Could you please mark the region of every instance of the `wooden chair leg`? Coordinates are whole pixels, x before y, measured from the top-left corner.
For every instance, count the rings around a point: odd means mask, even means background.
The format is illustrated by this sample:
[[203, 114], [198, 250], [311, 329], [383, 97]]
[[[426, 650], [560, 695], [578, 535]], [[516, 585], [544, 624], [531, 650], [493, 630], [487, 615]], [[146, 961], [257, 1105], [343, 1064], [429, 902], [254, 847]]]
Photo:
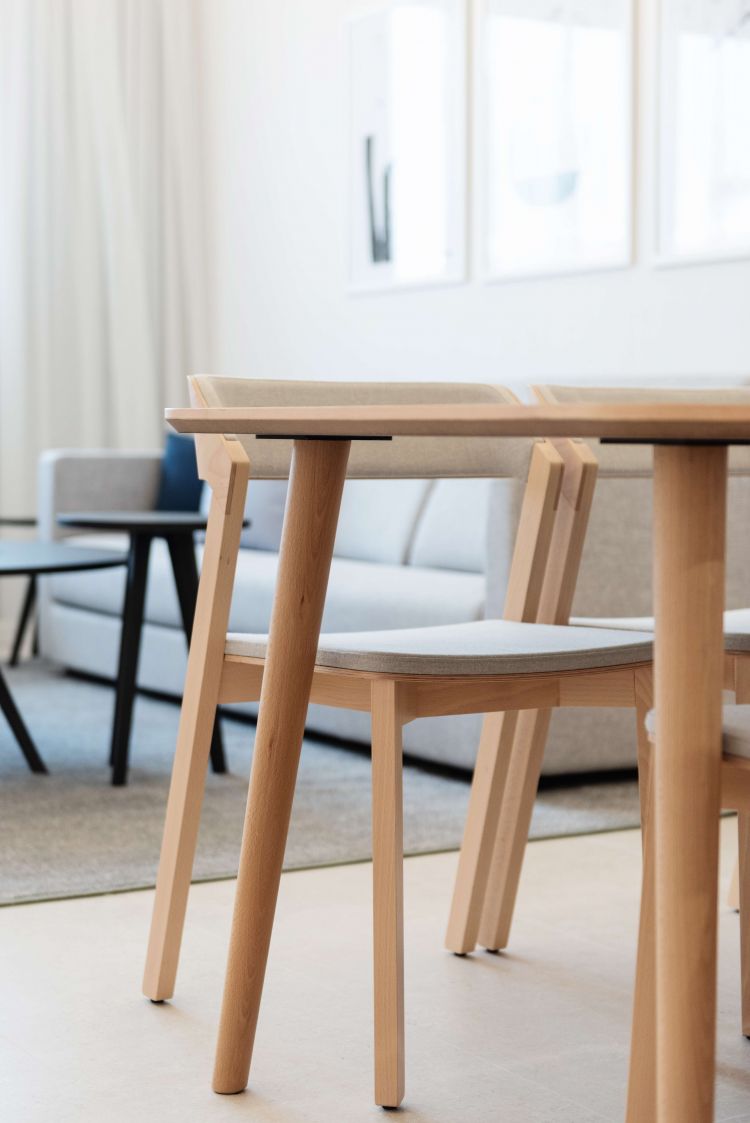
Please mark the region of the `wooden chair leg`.
[[236, 561], [242, 527], [249, 465], [236, 442], [226, 442], [220, 457], [208, 521], [201, 577], [198, 592], [175, 756], [169, 795], [143, 983], [143, 993], [154, 1002], [170, 998], [173, 994], [203, 798], [212, 731], [214, 725]]
[[374, 682], [372, 689], [372, 813], [373, 847], [374, 965], [375, 1093], [375, 1102], [382, 1107], [397, 1108], [403, 1099], [405, 1081], [404, 1032], [403, 842], [402, 747], [402, 723], [397, 682]]
[[468, 811], [459, 859], [445, 944], [448, 950], [460, 955], [473, 951], [476, 945], [493, 849], [518, 719], [518, 712], [485, 714], [473, 777]]
[[273, 923], [331, 560], [350, 446], [348, 440], [295, 440], [281, 546], [275, 598], [264, 673], [243, 837], [213, 1082], [215, 1092], [230, 1094], [242, 1091], [247, 1084]]
[[650, 697], [642, 693], [636, 708], [638, 749], [639, 796], [640, 800], [643, 859], [643, 867], [638, 945], [631, 1042], [626, 1123], [640, 1123], [656, 1119], [656, 982], [654, 884], [654, 849], [653, 845], [651, 749], [645, 727], [645, 718], [651, 704]]
[[735, 911], [739, 911], [740, 907], [740, 880], [739, 859], [735, 864], [729, 889], [727, 895], [727, 907]]
[[739, 812], [738, 819], [739, 862], [738, 867], [740, 927], [742, 1025], [742, 1032], [746, 1037], [750, 1037], [750, 812]]
[[520, 715], [494, 845], [478, 936], [479, 944], [495, 952], [508, 945], [522, 867], [547, 739], [551, 715], [551, 711], [525, 711]]

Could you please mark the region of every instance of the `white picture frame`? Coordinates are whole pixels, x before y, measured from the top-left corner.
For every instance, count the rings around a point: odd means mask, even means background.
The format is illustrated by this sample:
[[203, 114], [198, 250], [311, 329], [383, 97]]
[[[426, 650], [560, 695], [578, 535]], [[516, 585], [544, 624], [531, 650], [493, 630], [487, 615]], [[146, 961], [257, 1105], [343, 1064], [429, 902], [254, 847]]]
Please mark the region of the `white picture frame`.
[[467, 97], [466, 92], [467, 0], [382, 0], [350, 16], [347, 27], [349, 100], [348, 170], [349, 292], [362, 293], [463, 282], [466, 278]]
[[750, 257], [750, 0], [661, 0], [657, 16], [658, 103], [656, 133], [656, 196], [654, 240], [654, 265], [679, 266]]
[[483, 279], [490, 282], [626, 268], [634, 261], [634, 0], [479, 0], [476, 36], [477, 79], [476, 176], [479, 187], [478, 258]]

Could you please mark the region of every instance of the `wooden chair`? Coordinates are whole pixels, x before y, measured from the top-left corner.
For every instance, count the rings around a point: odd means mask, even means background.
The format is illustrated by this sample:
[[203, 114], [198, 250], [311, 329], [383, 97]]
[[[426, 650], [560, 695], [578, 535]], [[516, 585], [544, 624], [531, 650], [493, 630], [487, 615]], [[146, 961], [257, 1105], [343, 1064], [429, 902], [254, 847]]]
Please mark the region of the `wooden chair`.
[[[537, 623], [540, 614], [565, 609], [582, 539], [581, 512], [596, 469], [584, 446], [548, 442], [395, 438], [392, 443], [355, 443], [349, 463], [350, 476], [491, 476], [527, 479], [503, 619], [448, 626], [320, 637], [310, 696], [312, 702], [370, 712], [372, 723], [375, 1038], [375, 1100], [383, 1106], [396, 1107], [404, 1095], [402, 836], [402, 725], [422, 716], [489, 712], [495, 751], [481, 756], [499, 774], [508, 762], [502, 751], [525, 711], [545, 713], [558, 706], [641, 707], [650, 703], [650, 637]], [[289, 737], [301, 744], [306, 698], [298, 716], [270, 710], [273, 685], [263, 684], [266, 636], [226, 634], [247, 477], [277, 477], [289, 473], [290, 441], [206, 436], [197, 437], [199, 469], [213, 491], [144, 980], [144, 994], [158, 1002], [173, 994], [215, 708], [220, 703], [261, 700], [246, 823], [214, 1080], [216, 1092], [239, 1092], [247, 1082], [268, 945], [250, 942], [246, 921], [250, 911], [261, 909], [269, 916], [268, 938], [284, 848], [279, 849], [279, 822], [286, 824], [297, 772], [284, 778], [288, 804], [270, 804], [264, 793], [265, 777], [274, 766], [273, 738]], [[229, 432], [232, 409], [252, 404], [432, 401], [508, 401], [513, 397], [498, 388], [442, 384], [298, 384], [199, 378], [190, 381], [194, 404], [226, 407]], [[316, 468], [314, 444], [297, 441], [279, 566], [287, 589], [294, 556], [305, 550], [326, 550], [332, 545], [343, 478], [329, 481], [324, 545], [309, 540], [294, 500]], [[246, 869], [261, 861], [270, 899], [248, 896]], [[300, 611], [321, 615], [323, 606], [298, 589]], [[488, 859], [487, 838], [474, 844], [479, 863]], [[285, 725], [263, 725], [264, 707]]]
[[[467, 828], [463, 843], [445, 946], [459, 954], [469, 953], [479, 944], [494, 952], [508, 945], [526, 843], [543, 760], [551, 714], [525, 713], [520, 720], [513, 737], [501, 755], [508, 760], [498, 778], [491, 761], [501, 751], [491, 715], [485, 718], [478, 762], [473, 781]], [[623, 483], [650, 478], [652, 471], [651, 447], [562, 442], [557, 447], [581, 458], [586, 449], [593, 465], [589, 487], [581, 494], [574, 531], [576, 542], [568, 562], [567, 579], [560, 583], [557, 601], [542, 606], [539, 619], [568, 623], [596, 480], [603, 473], [607, 479]], [[726, 690], [734, 692], [737, 703], [750, 702], [750, 609], [727, 611], [725, 638], [727, 653]], [[605, 403], [609, 400], [657, 401], [664, 396], [657, 388], [622, 388], [539, 386], [534, 388], [539, 400], [564, 404], [580, 401]], [[602, 619], [574, 621], [585, 625], [653, 632], [653, 617], [618, 618], [614, 613]], [[733, 448], [729, 477], [750, 477], [750, 454], [747, 449]], [[684, 401], [714, 400], [717, 391], [684, 389]], [[491, 839], [491, 858], [486, 862], [477, 861], [476, 838]], [[639, 699], [638, 728], [649, 688], [643, 678], [644, 697]], [[550, 566], [554, 569], [563, 551], [551, 551]], [[730, 902], [738, 900], [730, 891]]]

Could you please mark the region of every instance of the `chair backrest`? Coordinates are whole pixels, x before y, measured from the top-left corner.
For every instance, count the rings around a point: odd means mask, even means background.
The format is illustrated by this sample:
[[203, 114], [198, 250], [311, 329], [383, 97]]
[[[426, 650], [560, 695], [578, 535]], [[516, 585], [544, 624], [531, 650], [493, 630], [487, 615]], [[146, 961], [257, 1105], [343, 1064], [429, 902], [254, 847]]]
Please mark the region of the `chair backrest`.
[[[628, 386], [618, 387], [540, 385], [533, 388], [537, 397], [544, 401], [563, 405], [576, 403], [599, 404], [623, 403], [628, 404], [652, 404], [662, 402], [671, 402], [703, 404], [747, 405], [750, 391], [747, 386]], [[588, 441], [598, 460], [600, 478], [651, 477], [653, 457], [651, 445], [604, 443], [594, 439]], [[750, 476], [750, 447], [733, 446], [730, 451], [730, 474], [737, 476]]]
[[[192, 404], [214, 408], [285, 405], [482, 404], [516, 404], [518, 399], [502, 387], [469, 383], [296, 381], [194, 376], [189, 380]], [[521, 438], [394, 437], [392, 441], [354, 440], [349, 461], [348, 476], [354, 478], [417, 478], [484, 477], [526, 479], [531, 453], [536, 440]], [[237, 437], [249, 457], [251, 479], [285, 479], [289, 474], [293, 441], [285, 439], [269, 439], [243, 435]]]
[[[382, 442], [353, 441], [348, 476], [362, 478], [511, 478], [523, 482], [523, 497], [503, 610], [505, 619], [563, 623], [568, 618], [597, 466], [586, 447], [575, 442], [500, 438], [395, 438], [384, 447]], [[195, 376], [189, 380], [193, 405], [214, 408], [281, 405], [518, 403], [516, 396], [501, 387], [460, 383], [317, 382], [252, 380]], [[289, 476], [293, 441], [286, 439], [267, 440], [236, 435], [250, 462], [250, 479], [277, 479]], [[197, 437], [198, 443], [205, 442], [207, 451], [218, 437]]]
[[[586, 443], [599, 464], [599, 481], [596, 487], [572, 613], [584, 617], [646, 616], [652, 613], [652, 450], [650, 446], [608, 444], [593, 440]], [[750, 448], [735, 445], [730, 450], [729, 512], [727, 546], [727, 607], [742, 607], [750, 603], [750, 551], [747, 546], [750, 527]], [[686, 402], [747, 402], [749, 388], [736, 385], [714, 387], [707, 386], [645, 387], [542, 386], [534, 389], [542, 400], [561, 403], [656, 402], [675, 399]]]

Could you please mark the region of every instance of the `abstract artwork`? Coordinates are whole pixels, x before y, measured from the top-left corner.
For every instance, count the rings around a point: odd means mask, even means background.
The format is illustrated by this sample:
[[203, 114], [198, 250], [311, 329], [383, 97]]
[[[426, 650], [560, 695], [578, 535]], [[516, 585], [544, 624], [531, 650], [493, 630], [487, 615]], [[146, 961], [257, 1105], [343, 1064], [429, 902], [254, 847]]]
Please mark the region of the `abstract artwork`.
[[483, 268], [488, 279], [559, 273], [628, 265], [632, 254], [632, 120], [633, 80], [631, 0], [483, 0], [477, 50], [479, 65], [478, 167], [481, 192]]
[[662, 0], [660, 15], [659, 185], [657, 229], [657, 253], [659, 260], [674, 261], [750, 254], [750, 0]]
[[352, 18], [349, 24], [349, 78], [350, 110], [349, 171], [350, 286], [355, 292], [463, 280], [465, 268], [465, 88], [466, 12], [464, 0], [386, 0], [366, 13]]

